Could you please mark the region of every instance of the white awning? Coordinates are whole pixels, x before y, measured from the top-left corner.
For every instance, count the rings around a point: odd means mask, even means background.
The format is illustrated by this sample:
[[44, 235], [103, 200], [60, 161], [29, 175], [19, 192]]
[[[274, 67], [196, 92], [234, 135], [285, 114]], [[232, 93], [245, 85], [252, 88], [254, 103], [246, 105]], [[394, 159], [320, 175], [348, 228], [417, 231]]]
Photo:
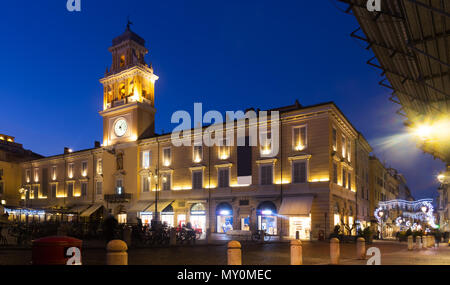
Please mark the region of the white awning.
[[298, 197], [289, 197], [283, 198], [283, 200], [280, 209], [279, 214], [284, 215], [305, 216], [309, 216], [311, 211], [312, 202], [314, 198], [313, 196], [300, 196]]
[[[175, 201], [173, 200], [168, 200], [166, 201], [158, 201], [157, 208], [158, 212], [161, 212], [168, 206]], [[154, 206], [153, 209], [154, 211]]]
[[145, 200], [143, 201], [137, 201], [133, 206], [128, 209], [128, 212], [142, 212], [151, 211], [151, 206], [154, 204], [153, 201]]
[[82, 213], [81, 213], [80, 217], [88, 217], [90, 216], [101, 207], [104, 205], [102, 204], [95, 204], [91, 206]]

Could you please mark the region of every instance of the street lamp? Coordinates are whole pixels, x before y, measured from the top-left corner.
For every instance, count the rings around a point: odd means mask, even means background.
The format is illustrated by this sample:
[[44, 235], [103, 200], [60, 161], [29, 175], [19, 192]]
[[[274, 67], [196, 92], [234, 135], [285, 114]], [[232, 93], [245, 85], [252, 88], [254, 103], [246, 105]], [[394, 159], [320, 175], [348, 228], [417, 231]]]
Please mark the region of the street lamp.
[[378, 216], [379, 214], [381, 224], [380, 239], [383, 239], [383, 219], [384, 213], [383, 211], [379, 211]]

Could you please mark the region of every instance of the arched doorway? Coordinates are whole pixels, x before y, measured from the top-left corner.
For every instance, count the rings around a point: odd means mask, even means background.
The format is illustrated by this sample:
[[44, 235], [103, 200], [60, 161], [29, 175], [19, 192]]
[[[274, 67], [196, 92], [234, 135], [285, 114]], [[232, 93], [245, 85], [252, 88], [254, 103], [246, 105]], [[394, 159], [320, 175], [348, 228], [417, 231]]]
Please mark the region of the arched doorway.
[[233, 211], [232, 207], [229, 203], [223, 202], [218, 204], [216, 208], [217, 226], [217, 232], [220, 233], [225, 233], [229, 231], [229, 230], [233, 230]]
[[205, 235], [202, 234], [205, 233], [206, 229], [206, 209], [203, 203], [196, 203], [191, 206], [190, 213], [190, 222], [193, 229], [198, 230], [202, 233], [201, 238]]
[[267, 234], [276, 235], [277, 233], [277, 209], [274, 203], [270, 201], [264, 201], [259, 204], [257, 208], [258, 228], [258, 230], [264, 230]]

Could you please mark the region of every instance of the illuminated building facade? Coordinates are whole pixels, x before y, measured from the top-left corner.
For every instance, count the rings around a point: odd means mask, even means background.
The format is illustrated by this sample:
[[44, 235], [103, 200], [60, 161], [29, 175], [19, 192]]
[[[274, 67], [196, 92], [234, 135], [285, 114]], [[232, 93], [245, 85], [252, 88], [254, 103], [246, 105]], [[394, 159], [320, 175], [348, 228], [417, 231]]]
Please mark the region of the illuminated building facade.
[[21, 187], [22, 179], [22, 169], [19, 163], [29, 160], [40, 158], [41, 156], [29, 150], [24, 149], [22, 145], [16, 142], [14, 137], [2, 134], [0, 134], [0, 209], [8, 205], [15, 207], [19, 206], [18, 203], [18, 195], [17, 190]]
[[[104, 103], [100, 114], [103, 118], [103, 144], [96, 143], [92, 149], [73, 151], [66, 148], [63, 154], [21, 163], [22, 188], [21, 202], [24, 208], [45, 209], [39, 214], [39, 220], [58, 219], [98, 219], [110, 213], [122, 223], [136, 223], [138, 218], [147, 224], [158, 215], [163, 222], [173, 226], [189, 222], [196, 228], [222, 233], [232, 230], [265, 230], [270, 234], [294, 237], [298, 231], [301, 239], [315, 239], [328, 236], [336, 225], [353, 225], [356, 220], [367, 222], [371, 203], [369, 155], [372, 149], [333, 102], [304, 107], [297, 101], [293, 105], [272, 109], [280, 113], [280, 149], [276, 155], [267, 157], [268, 146], [215, 146], [197, 145], [176, 147], [172, 143], [170, 134], [155, 134], [155, 84], [158, 78], [144, 59], [146, 52], [145, 41], [127, 27], [125, 33], [113, 40], [113, 45], [109, 50], [112, 54], [112, 65], [102, 78]], [[236, 139], [239, 134], [236, 125], [232, 130]], [[245, 134], [249, 135], [249, 125], [245, 124]]]

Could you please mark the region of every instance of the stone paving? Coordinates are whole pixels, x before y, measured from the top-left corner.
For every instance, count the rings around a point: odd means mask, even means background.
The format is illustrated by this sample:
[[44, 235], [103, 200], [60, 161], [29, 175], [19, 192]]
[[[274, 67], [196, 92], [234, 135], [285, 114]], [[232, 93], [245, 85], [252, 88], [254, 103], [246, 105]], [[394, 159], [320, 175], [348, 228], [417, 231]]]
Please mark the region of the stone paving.
[[[226, 265], [226, 245], [221, 245], [207, 245], [185, 246], [154, 248], [129, 249], [129, 265]], [[381, 252], [381, 265], [450, 265], [450, 247], [446, 244], [441, 243], [439, 248], [408, 251], [405, 243], [389, 241], [376, 241], [371, 245], [367, 245], [366, 249], [373, 246], [379, 248]], [[243, 265], [284, 265], [289, 264], [290, 253], [288, 242], [277, 242], [262, 244], [249, 243], [242, 244]], [[303, 260], [305, 265], [324, 265], [329, 264], [329, 242], [303, 242]], [[23, 265], [30, 264], [31, 254], [31, 249], [0, 249], [0, 265]], [[104, 265], [106, 252], [103, 248], [96, 248], [85, 248], [82, 253], [83, 265]], [[355, 255], [355, 244], [340, 244], [341, 264], [348, 265], [366, 265], [366, 260], [356, 260]]]

